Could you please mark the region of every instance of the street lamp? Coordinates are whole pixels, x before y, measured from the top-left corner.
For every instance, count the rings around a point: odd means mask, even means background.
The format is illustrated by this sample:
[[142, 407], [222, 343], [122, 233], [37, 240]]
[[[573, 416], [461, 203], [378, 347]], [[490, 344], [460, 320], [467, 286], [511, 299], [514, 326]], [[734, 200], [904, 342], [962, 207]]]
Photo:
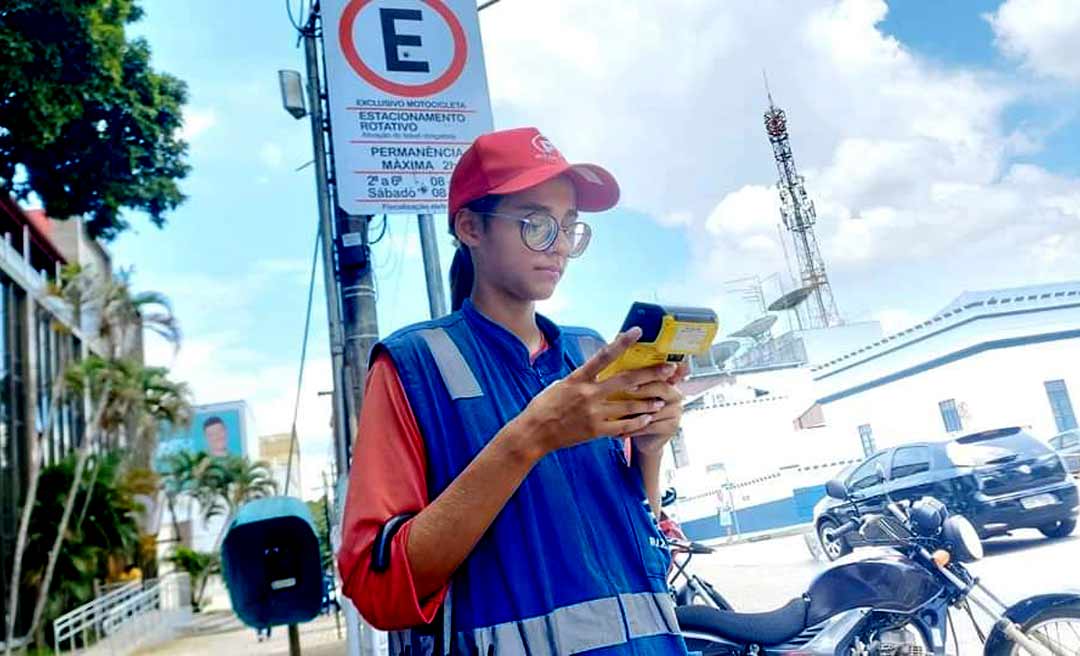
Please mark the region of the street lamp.
[[307, 114], [305, 103], [305, 97], [301, 75], [297, 70], [279, 70], [278, 74], [282, 103], [285, 110], [296, 119], [304, 118]]

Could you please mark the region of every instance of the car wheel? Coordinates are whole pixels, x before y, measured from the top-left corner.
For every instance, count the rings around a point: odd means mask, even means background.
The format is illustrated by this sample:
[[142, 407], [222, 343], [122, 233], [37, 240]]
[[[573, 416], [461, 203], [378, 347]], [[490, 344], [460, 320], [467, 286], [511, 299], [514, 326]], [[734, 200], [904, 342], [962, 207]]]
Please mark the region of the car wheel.
[[1039, 527], [1039, 531], [1049, 538], [1061, 538], [1069, 536], [1075, 530], [1077, 522], [1076, 519], [1067, 519]]
[[826, 556], [830, 561], [834, 561], [853, 551], [851, 547], [843, 536], [835, 536], [834, 533], [838, 526], [836, 522], [828, 518], [821, 520], [818, 526], [818, 536], [822, 549]]

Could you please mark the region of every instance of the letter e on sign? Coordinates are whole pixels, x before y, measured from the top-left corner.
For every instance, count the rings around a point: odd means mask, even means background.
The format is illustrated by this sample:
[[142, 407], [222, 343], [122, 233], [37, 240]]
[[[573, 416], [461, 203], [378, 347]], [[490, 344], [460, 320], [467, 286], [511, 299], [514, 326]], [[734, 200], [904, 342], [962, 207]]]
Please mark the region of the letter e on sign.
[[[468, 56], [468, 42], [463, 28], [457, 17], [442, 0], [418, 0], [432, 11], [426, 13], [416, 8], [418, 1], [390, 3], [407, 6], [372, 6], [379, 0], [351, 0], [345, 7], [338, 24], [338, 37], [342, 53], [349, 66], [363, 79], [374, 87], [392, 95], [411, 98], [432, 96], [450, 87], [462, 75]], [[433, 64], [423, 53], [425, 42], [420, 33], [426, 21], [440, 20], [444, 22], [452, 41], [452, 52], [448, 64], [439, 76], [430, 80], [414, 83], [400, 81], [398, 75], [391, 79], [390, 74], [401, 73], [430, 74]], [[357, 42], [357, 20], [370, 10], [378, 16], [378, 34], [382, 41], [379, 53], [383, 57], [374, 57], [369, 51], [363, 56]], [[370, 38], [371, 32], [364, 32], [365, 38]], [[386, 71], [386, 75], [379, 73], [379, 69]]]

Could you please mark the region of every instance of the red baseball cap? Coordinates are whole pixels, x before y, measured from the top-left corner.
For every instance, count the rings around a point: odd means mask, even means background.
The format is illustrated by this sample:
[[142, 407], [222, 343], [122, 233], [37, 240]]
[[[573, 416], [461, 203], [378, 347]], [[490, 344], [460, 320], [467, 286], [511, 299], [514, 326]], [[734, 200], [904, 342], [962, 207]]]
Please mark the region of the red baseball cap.
[[491, 194], [509, 194], [525, 190], [564, 174], [576, 188], [577, 210], [589, 212], [603, 211], [615, 206], [620, 196], [619, 185], [609, 171], [595, 164], [569, 164], [555, 146], [535, 128], [527, 127], [493, 132], [481, 136], [463, 153], [451, 176], [449, 192], [449, 225], [452, 234], [455, 214], [470, 202]]

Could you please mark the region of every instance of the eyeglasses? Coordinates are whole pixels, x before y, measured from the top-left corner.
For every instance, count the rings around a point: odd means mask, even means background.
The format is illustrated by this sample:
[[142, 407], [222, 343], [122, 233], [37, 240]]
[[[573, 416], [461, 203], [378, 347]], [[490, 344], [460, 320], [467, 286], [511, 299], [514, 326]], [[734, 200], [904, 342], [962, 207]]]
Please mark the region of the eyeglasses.
[[487, 211], [485, 215], [498, 217], [517, 221], [521, 223], [521, 238], [526, 247], [536, 252], [544, 252], [549, 250], [556, 244], [560, 233], [566, 234], [570, 243], [568, 257], [573, 258], [579, 257], [586, 249], [591, 238], [591, 227], [583, 222], [574, 222], [564, 227], [554, 216], [546, 212], [537, 211], [521, 216]]

